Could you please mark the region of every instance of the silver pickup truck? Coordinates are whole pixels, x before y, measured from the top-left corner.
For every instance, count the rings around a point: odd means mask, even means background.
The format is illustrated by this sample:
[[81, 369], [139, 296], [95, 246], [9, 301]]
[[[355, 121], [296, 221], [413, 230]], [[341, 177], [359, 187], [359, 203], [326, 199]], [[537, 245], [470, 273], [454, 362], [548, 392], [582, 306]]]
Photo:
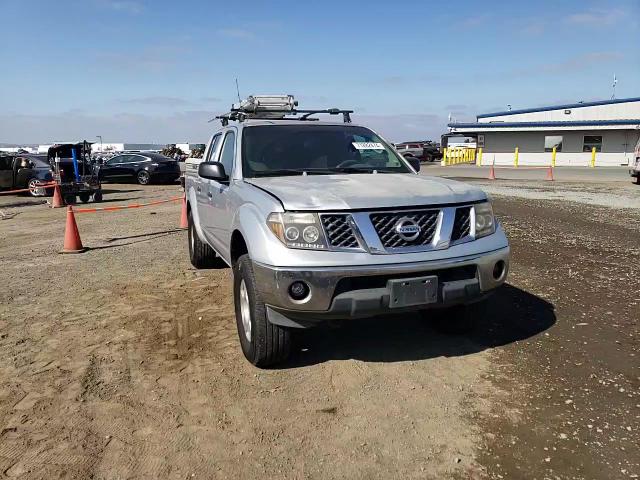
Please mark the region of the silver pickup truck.
[[[233, 269], [233, 291], [238, 332], [243, 353], [252, 364], [263, 367], [285, 360], [289, 354], [292, 332], [324, 321], [417, 311], [446, 330], [459, 331], [470, 328], [481, 304], [488, 294], [505, 282], [509, 266], [510, 247], [504, 231], [494, 217], [490, 201], [482, 190], [457, 181], [418, 175], [419, 164], [412, 165], [387, 142], [368, 128], [350, 123], [349, 110], [298, 110], [291, 96], [250, 98], [221, 117], [224, 126], [211, 137], [203, 159], [187, 159], [185, 181], [189, 226], [188, 235], [190, 260], [195, 268], [208, 268], [224, 263]], [[343, 122], [312, 121], [315, 114], [343, 114]]]

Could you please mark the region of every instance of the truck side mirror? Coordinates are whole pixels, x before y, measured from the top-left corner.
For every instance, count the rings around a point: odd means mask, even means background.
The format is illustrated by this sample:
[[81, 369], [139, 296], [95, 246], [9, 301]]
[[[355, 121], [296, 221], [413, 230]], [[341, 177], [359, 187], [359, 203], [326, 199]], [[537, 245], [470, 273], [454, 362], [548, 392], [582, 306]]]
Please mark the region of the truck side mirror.
[[420, 159], [416, 157], [412, 156], [406, 156], [405, 158], [416, 172], [419, 172], [421, 164], [420, 163]]
[[223, 164], [219, 162], [200, 162], [198, 169], [198, 175], [203, 178], [211, 180], [220, 181], [218, 182], [227, 181], [229, 178], [225, 171]]

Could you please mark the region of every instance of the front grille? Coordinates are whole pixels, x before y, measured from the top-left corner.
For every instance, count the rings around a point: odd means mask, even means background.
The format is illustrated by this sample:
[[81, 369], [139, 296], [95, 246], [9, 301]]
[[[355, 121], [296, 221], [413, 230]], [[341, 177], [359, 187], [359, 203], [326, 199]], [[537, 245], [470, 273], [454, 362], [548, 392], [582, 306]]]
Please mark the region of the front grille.
[[[428, 245], [432, 242], [436, 231], [438, 220], [439, 210], [425, 210], [421, 211], [413, 211], [370, 214], [370, 219], [382, 243], [385, 248], [397, 248]], [[421, 228], [417, 237], [413, 240], [404, 238], [396, 231], [396, 228], [403, 219], [410, 219]]]
[[349, 215], [341, 214], [334, 215], [330, 214], [328, 215], [321, 215], [322, 222], [327, 238], [329, 245], [336, 248], [359, 248], [359, 244], [357, 240], [354, 232], [348, 220]]
[[471, 207], [464, 207], [456, 209], [451, 241], [456, 241], [462, 239], [470, 234]]

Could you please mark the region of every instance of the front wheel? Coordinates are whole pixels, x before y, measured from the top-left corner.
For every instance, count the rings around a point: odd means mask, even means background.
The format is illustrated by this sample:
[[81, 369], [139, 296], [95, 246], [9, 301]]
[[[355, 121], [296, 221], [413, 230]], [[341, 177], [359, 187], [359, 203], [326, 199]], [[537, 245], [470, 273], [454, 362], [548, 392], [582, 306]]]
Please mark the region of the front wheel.
[[635, 183], [636, 185], [640, 185], [640, 175], [639, 175], [635, 177]]
[[35, 178], [33, 178], [28, 181], [27, 185], [29, 189], [29, 194], [33, 197], [40, 197], [46, 195], [46, 189], [40, 186], [42, 182]]
[[140, 185], [146, 185], [150, 183], [150, 175], [147, 171], [143, 170], [142, 170], [137, 173], [137, 180]]
[[291, 349], [291, 331], [287, 328], [272, 324], [267, 318], [266, 307], [258, 291], [250, 257], [246, 254], [240, 257], [234, 267], [233, 275], [234, 291], [234, 299], [237, 328], [243, 354], [249, 362], [258, 367], [265, 367], [279, 363], [287, 359]]

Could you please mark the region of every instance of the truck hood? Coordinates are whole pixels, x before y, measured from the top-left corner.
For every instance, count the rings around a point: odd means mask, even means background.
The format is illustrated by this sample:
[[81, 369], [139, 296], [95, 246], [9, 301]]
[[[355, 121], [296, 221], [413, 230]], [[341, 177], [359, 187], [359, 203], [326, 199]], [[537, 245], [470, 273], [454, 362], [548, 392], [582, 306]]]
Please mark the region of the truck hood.
[[487, 198], [483, 191], [470, 185], [448, 179], [410, 174], [340, 174], [338, 175], [319, 175], [276, 177], [252, 178], [245, 181], [268, 192], [279, 199], [286, 210], [306, 210], [315, 211], [369, 209], [395, 207], [447, 204], [481, 201]]

